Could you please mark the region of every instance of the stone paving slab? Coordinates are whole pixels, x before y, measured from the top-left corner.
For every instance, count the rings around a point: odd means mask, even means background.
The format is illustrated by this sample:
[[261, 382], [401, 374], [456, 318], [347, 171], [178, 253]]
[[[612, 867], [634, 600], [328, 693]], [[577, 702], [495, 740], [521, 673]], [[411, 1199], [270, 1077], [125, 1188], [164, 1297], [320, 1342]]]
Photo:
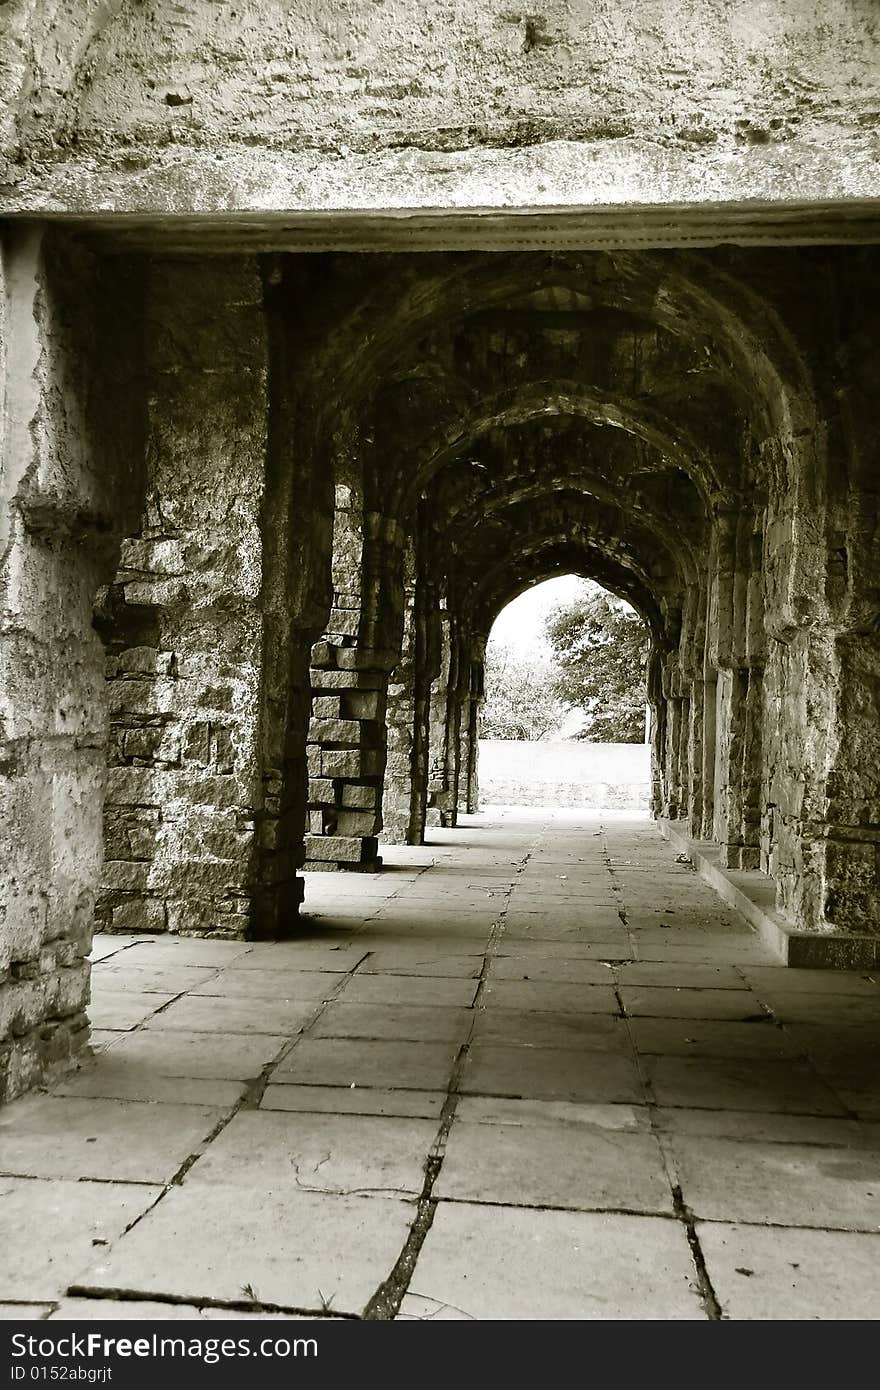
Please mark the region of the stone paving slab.
[[797, 1061], [663, 1057], [645, 1057], [643, 1066], [656, 1100], [661, 1105], [750, 1110], [821, 1115], [844, 1114], [843, 1107], [807, 1064]]
[[[17, 1178], [0, 1178], [0, 1246], [4, 1253], [0, 1268], [0, 1298], [40, 1302], [61, 1296], [70, 1282], [94, 1261], [97, 1249], [113, 1242], [139, 1216], [157, 1200], [162, 1188], [120, 1182], [34, 1181]], [[16, 1316], [34, 1316], [20, 1311]]]
[[358, 943], [353, 945], [341, 944], [337, 946], [293, 939], [281, 942], [252, 943], [246, 954], [235, 959], [231, 964], [237, 970], [270, 970], [291, 969], [297, 971], [313, 971], [344, 974], [354, 969], [363, 958], [369, 948]]
[[676, 1136], [669, 1140], [685, 1202], [698, 1218], [779, 1226], [799, 1226], [875, 1232], [880, 1230], [880, 1150], [851, 1147], [837, 1149], [829, 1147]]
[[94, 1025], [100, 1030], [129, 1031], [139, 1026], [175, 997], [175, 993], [143, 992], [120, 989], [108, 989], [100, 979], [94, 979], [92, 986], [92, 995], [89, 1015]]
[[648, 1108], [621, 1104], [596, 1104], [555, 1101], [541, 1101], [494, 1097], [460, 1096], [456, 1110], [456, 1120], [485, 1124], [522, 1125], [530, 1127], [561, 1124], [594, 1126], [603, 1129], [647, 1132], [652, 1128]]
[[111, 1054], [106, 1053], [66, 1076], [53, 1089], [53, 1094], [84, 1097], [197, 1105], [227, 1109], [236, 1104], [246, 1089], [245, 1081], [171, 1077], [163, 1075], [153, 1067], [133, 1060], [124, 1051]]
[[411, 976], [357, 973], [346, 982], [339, 998], [344, 1004], [451, 1006], [469, 1008], [473, 1003], [477, 988], [476, 980], [471, 978], [449, 978], [415, 975]]
[[470, 1049], [460, 1086], [462, 1093], [593, 1102], [619, 1102], [637, 1104], [644, 1103], [644, 1091], [635, 1062], [626, 1057], [582, 1049], [530, 1048], [500, 1045], [474, 1044]]
[[368, 1195], [417, 1195], [423, 1188], [426, 1162], [438, 1129], [433, 1120], [379, 1116], [295, 1113], [264, 1110], [244, 1110], [235, 1115], [186, 1175], [185, 1184], [238, 1184], [255, 1189], [328, 1192]]
[[756, 1111], [717, 1110], [657, 1107], [651, 1111], [655, 1130], [687, 1135], [731, 1138], [735, 1140], [755, 1140], [765, 1142], [816, 1144], [837, 1147], [855, 1146], [880, 1149], [880, 1126], [851, 1119], [769, 1113]]
[[289, 1038], [259, 1033], [225, 1036], [220, 1046], [215, 1034], [203, 1032], [186, 1033], [176, 1030], [144, 1030], [121, 1037], [113, 1046], [113, 1059], [143, 1066], [162, 1076], [224, 1080], [248, 1080], [257, 1078], [265, 1065], [278, 1055]]
[[473, 1037], [475, 1042], [496, 1043], [520, 1046], [568, 1049], [584, 1048], [594, 1051], [613, 1052], [633, 1056], [633, 1047], [627, 1020], [608, 1014], [533, 1013], [526, 1010], [506, 1008], [476, 1009]]
[[122, 952], [128, 947], [134, 944], [143, 944], [157, 941], [156, 937], [104, 933], [100, 934], [96, 933], [88, 957], [94, 962], [105, 960]]
[[487, 984], [482, 998], [486, 1008], [508, 1008], [538, 1012], [550, 1012], [554, 1014], [573, 1013], [580, 1015], [593, 1013], [618, 1015], [620, 1010], [613, 984], [569, 984], [557, 981], [541, 980], [492, 979]]
[[504, 936], [497, 945], [496, 952], [498, 957], [522, 958], [532, 956], [547, 960], [552, 958], [609, 961], [620, 961], [634, 958], [634, 949], [628, 939], [597, 941], [564, 941], [530, 940], [526, 938]]
[[[411, 977], [463, 979], [478, 979], [481, 973], [483, 956], [482, 949], [475, 949], [472, 954], [432, 954], [431, 945], [414, 945], [411, 950], [398, 950], [388, 947], [374, 948], [370, 941], [365, 938], [365, 949], [371, 953], [358, 969], [357, 977], [379, 974]], [[460, 942], [455, 942], [455, 952], [462, 952], [462, 946]]]
[[272, 1082], [342, 1086], [391, 1087], [418, 1090], [446, 1090], [458, 1049], [457, 1045], [444, 1042], [374, 1041], [308, 1038], [299, 1042], [272, 1074]]
[[761, 1023], [743, 1023], [712, 1020], [638, 1017], [627, 1020], [635, 1046], [640, 1054], [659, 1054], [684, 1057], [697, 1056], [723, 1059], [790, 1058], [796, 1056], [796, 1048], [783, 1030], [775, 1026], [769, 1017]]
[[197, 988], [218, 974], [218, 966], [179, 966], [175, 965], [150, 967], [146, 966], [128, 966], [123, 956], [101, 964], [92, 974], [92, 989], [98, 986], [118, 991], [148, 992], [174, 996]]
[[446, 1099], [446, 1093], [438, 1091], [395, 1090], [361, 1087], [342, 1087], [284, 1084], [271, 1084], [266, 1087], [260, 1106], [264, 1110], [271, 1110], [339, 1114], [382, 1115], [439, 1119]]
[[709, 1276], [725, 1317], [746, 1320], [800, 1320], [813, 1319], [855, 1321], [880, 1319], [880, 1234], [860, 1234], [799, 1229], [769, 1229], [755, 1226], [700, 1222], [696, 1227]]
[[161, 937], [137, 942], [125, 951], [124, 959], [127, 966], [148, 968], [189, 965], [205, 967], [211, 965], [221, 966], [243, 957], [253, 949], [247, 942], [181, 937], [166, 934]]
[[743, 990], [744, 982], [742, 974], [733, 965], [686, 965], [640, 961], [615, 967], [615, 972], [619, 985], [626, 986], [673, 988], [679, 990], [686, 988], [701, 989], [705, 988]]
[[677, 1222], [660, 1218], [491, 1207], [441, 1202], [418, 1260], [400, 1316], [414, 1319], [597, 1320], [699, 1319], [703, 1317], [684, 1228]]
[[328, 1005], [310, 1031], [310, 1038], [410, 1039], [414, 1041], [439, 1041], [464, 1042], [472, 1026], [474, 1015], [471, 1009], [437, 1006], [349, 1003], [342, 1001]]
[[160, 1014], [150, 1019], [146, 1032], [177, 1030], [189, 1033], [204, 1032], [223, 1035], [250, 1034], [291, 1035], [304, 1029], [314, 1017], [316, 1005], [315, 1000], [292, 1000], [259, 998], [258, 1003], [249, 998], [236, 996], [217, 997], [190, 995], [172, 1004]]
[[876, 991], [876, 997], [853, 994], [831, 993], [808, 993], [802, 990], [787, 991], [781, 986], [768, 995], [775, 1015], [787, 1023], [806, 1023], [813, 1027], [829, 1026], [833, 1028], [864, 1025], [875, 1030], [876, 1036], [880, 1040], [880, 990]]
[[575, 959], [562, 957], [546, 959], [535, 955], [506, 955], [492, 958], [488, 979], [493, 983], [500, 980], [558, 982], [574, 985], [608, 985], [613, 983], [612, 968], [600, 961]]
[[767, 1015], [756, 996], [747, 990], [701, 988], [695, 989], [682, 988], [638, 987], [621, 985], [620, 996], [627, 1014], [632, 1017], [640, 1017], [740, 1021], [753, 1018], [761, 1019]]
[[810, 995], [827, 994], [841, 994], [880, 998], [880, 985], [872, 975], [844, 971], [813, 969], [802, 969], [778, 965], [774, 967], [745, 965], [742, 972], [751, 987], [759, 994], [764, 990], [772, 992], [779, 991], [790, 994], [803, 992]]
[[673, 1212], [672, 1197], [659, 1145], [653, 1135], [594, 1124], [548, 1124], [536, 1126], [473, 1123], [456, 1118], [451, 1129], [442, 1168], [434, 1187], [434, 1196], [507, 1205], [568, 1208], [574, 1210], [618, 1209], [660, 1213]]
[[327, 1303], [331, 1312], [360, 1314], [379, 1285], [388, 1277], [405, 1242], [417, 1208], [410, 1199], [350, 1197], [282, 1189], [190, 1183], [171, 1189], [156, 1206], [78, 1281], [78, 1288], [177, 1298], [196, 1304], [203, 1299], [240, 1303], [249, 1288], [262, 1303], [321, 1315]]
[[[338, 973], [323, 971], [302, 971], [290, 968], [272, 970], [259, 968], [237, 969], [233, 966], [219, 972], [203, 984], [196, 984], [191, 991], [192, 997], [210, 996], [231, 999], [290, 1001], [318, 1003], [334, 995], [341, 987], [344, 978]], [[260, 1012], [251, 1005], [247, 1005], [249, 1013]]]
[[0, 1111], [0, 1163], [5, 1174], [46, 1178], [64, 1178], [147, 1183], [168, 1183], [185, 1159], [199, 1147], [223, 1116], [223, 1110], [203, 1106], [164, 1104], [160, 1105], [114, 1100], [30, 1095]]
[[0, 1321], [43, 1320], [52, 1312], [53, 1303], [0, 1302]]

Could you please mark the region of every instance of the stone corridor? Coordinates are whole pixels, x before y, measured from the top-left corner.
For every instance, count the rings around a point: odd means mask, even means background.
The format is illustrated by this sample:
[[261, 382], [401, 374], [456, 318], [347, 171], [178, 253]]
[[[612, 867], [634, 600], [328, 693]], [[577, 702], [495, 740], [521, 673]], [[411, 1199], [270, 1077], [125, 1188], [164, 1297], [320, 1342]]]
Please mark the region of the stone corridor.
[[880, 1034], [880, 975], [783, 968], [647, 822], [581, 812], [510, 810], [464, 817], [456, 829], [435, 829], [424, 847], [390, 847], [384, 872], [368, 876], [308, 872], [301, 938], [274, 942], [106, 936], [95, 939], [91, 1013], [95, 1056], [51, 1089], [10, 1103], [1, 1114], [0, 1244], [10, 1253], [0, 1290], [5, 1318], [324, 1317], [447, 1319], [852, 1319], [875, 1317], [880, 1258], [880, 1103], [875, 1086]]

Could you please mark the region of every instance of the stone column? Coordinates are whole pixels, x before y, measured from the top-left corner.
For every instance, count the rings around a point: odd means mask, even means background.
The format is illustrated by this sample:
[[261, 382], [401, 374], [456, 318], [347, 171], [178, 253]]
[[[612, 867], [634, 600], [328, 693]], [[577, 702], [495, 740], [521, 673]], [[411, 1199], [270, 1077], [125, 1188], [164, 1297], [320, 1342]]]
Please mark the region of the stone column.
[[123, 543], [116, 580], [103, 597], [100, 618], [107, 645], [112, 740], [105, 815], [106, 854], [98, 918], [107, 930], [246, 935], [262, 930], [258, 875], [260, 826], [278, 820], [279, 780], [266, 779], [261, 737], [265, 635], [262, 607], [263, 551], [260, 524], [265, 481], [267, 426], [267, 352], [261, 281], [255, 260], [229, 258], [194, 267], [191, 263], [154, 263], [149, 274], [146, 361], [148, 399], [146, 500], [139, 530]]
[[417, 630], [415, 562], [414, 546], [407, 546], [405, 560], [403, 634], [400, 656], [389, 679], [387, 702], [387, 759], [385, 771], [382, 810], [382, 838], [389, 843], [409, 843], [412, 815], [413, 781], [413, 764], [415, 745]]
[[[0, 803], [4, 835], [4, 860], [0, 883], [0, 1100], [52, 1079], [88, 1041], [89, 960], [101, 855], [101, 821], [107, 734], [103, 648], [91, 621], [94, 594], [113, 572], [119, 539], [141, 503], [139, 412], [131, 392], [139, 370], [138, 277], [119, 263], [103, 268], [59, 237], [39, 230], [8, 228], [0, 257]], [[131, 408], [119, 411], [119, 399], [132, 399]]]
[[350, 484], [337, 485], [333, 570], [334, 598], [326, 636], [312, 650], [312, 716], [309, 729], [310, 823], [305, 845], [308, 867], [372, 871], [380, 867], [377, 836], [382, 827], [382, 795], [387, 753], [386, 724], [389, 673], [400, 658], [400, 605], [403, 589], [401, 574], [404, 535], [394, 519], [362, 512], [357, 493]]

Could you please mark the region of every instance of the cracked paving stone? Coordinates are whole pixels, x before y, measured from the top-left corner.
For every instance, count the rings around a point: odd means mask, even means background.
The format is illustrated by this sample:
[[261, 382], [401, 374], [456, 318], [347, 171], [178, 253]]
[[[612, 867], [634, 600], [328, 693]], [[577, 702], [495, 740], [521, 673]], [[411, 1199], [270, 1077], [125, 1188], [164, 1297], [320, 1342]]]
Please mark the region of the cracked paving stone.
[[870, 1231], [880, 1231], [880, 1149], [844, 1148], [675, 1136], [669, 1141], [685, 1202], [697, 1217], [713, 1220]]
[[457, 1052], [457, 1045], [444, 1042], [374, 1041], [309, 1037], [300, 1041], [272, 1073], [271, 1080], [275, 1083], [292, 1083], [337, 1086], [357, 1086], [446, 1091]]
[[434, 1196], [521, 1206], [560, 1207], [585, 1210], [608, 1209], [671, 1214], [674, 1207], [659, 1142], [649, 1133], [607, 1127], [599, 1123], [550, 1123], [538, 1126], [487, 1124], [455, 1119], [448, 1141], [444, 1160], [434, 1188]]
[[685, 1230], [679, 1222], [651, 1216], [562, 1212], [441, 1202], [421, 1251], [399, 1316], [404, 1319], [555, 1320], [703, 1319]]
[[737, 1320], [877, 1320], [880, 1316], [877, 1291], [880, 1286], [880, 1235], [805, 1229], [770, 1229], [748, 1225], [698, 1222], [697, 1231], [710, 1279], [725, 1317]]
[[46, 1316], [51, 1313], [53, 1307], [52, 1303], [0, 1302], [0, 1321], [45, 1320]]
[[110, 1244], [157, 1200], [162, 1188], [138, 1184], [60, 1180], [38, 1182], [19, 1178], [0, 1178], [0, 1246], [5, 1254], [0, 1268], [0, 1299], [54, 1300], [94, 1259], [98, 1242]]
[[433, 1120], [364, 1115], [246, 1110], [237, 1113], [185, 1176], [185, 1185], [236, 1184], [276, 1190], [417, 1195], [422, 1190], [427, 1160], [438, 1128]]
[[265, 1320], [276, 1321], [309, 1320], [311, 1315], [283, 1312], [255, 1311], [184, 1303], [121, 1299], [83, 1298], [66, 1298], [51, 1315], [49, 1321], [105, 1322], [120, 1321], [209, 1321]]
[[183, 1161], [194, 1152], [222, 1117], [223, 1110], [190, 1105], [152, 1104], [115, 1100], [31, 1095], [0, 1111], [0, 1163], [5, 1173], [31, 1177], [80, 1178], [163, 1184], [171, 1179]]
[[198, 1303], [203, 1300], [240, 1303], [248, 1286], [262, 1303], [321, 1315], [327, 1302], [331, 1313], [361, 1314], [376, 1289], [389, 1275], [407, 1239], [416, 1208], [412, 1200], [389, 1197], [354, 1197], [297, 1191], [287, 1184], [277, 1189], [190, 1183], [174, 1188], [103, 1258], [97, 1259], [76, 1286], [99, 1294], [119, 1291], [147, 1298], [158, 1296]]
[[531, 1048], [516, 1046], [475, 1043], [470, 1048], [459, 1089], [462, 1093], [579, 1101], [644, 1103], [645, 1095], [636, 1063], [629, 1057], [586, 1049]]

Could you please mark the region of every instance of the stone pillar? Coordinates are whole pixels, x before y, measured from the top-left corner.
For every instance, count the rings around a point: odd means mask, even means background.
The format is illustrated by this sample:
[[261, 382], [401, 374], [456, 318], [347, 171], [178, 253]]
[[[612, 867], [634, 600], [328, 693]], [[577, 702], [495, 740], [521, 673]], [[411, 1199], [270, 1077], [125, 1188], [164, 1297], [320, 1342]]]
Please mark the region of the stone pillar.
[[279, 779], [266, 779], [261, 738], [265, 636], [261, 599], [263, 567], [260, 515], [264, 492], [267, 432], [267, 350], [260, 278], [255, 260], [229, 258], [200, 265], [154, 262], [149, 275], [146, 365], [148, 399], [146, 500], [139, 530], [123, 543], [116, 580], [102, 599], [100, 619], [107, 646], [112, 737], [105, 815], [105, 864], [98, 918], [106, 930], [248, 935], [263, 929], [259, 892], [259, 828], [279, 816]]
[[478, 765], [479, 757], [479, 717], [483, 699], [483, 660], [472, 658], [463, 665], [463, 690], [461, 698], [459, 765], [459, 804], [469, 814], [475, 814], [479, 808]]
[[[404, 535], [393, 519], [363, 512], [355, 489], [348, 483], [337, 485], [337, 504], [334, 525], [333, 572], [334, 597], [326, 637], [312, 648], [312, 714], [308, 737], [310, 828], [304, 843], [308, 867], [371, 871], [379, 868], [378, 835], [382, 827], [382, 795], [387, 753], [386, 724], [389, 673], [399, 659], [400, 633], [401, 570]], [[371, 645], [377, 640], [387, 643], [381, 648]]]
[[382, 838], [389, 843], [405, 844], [409, 842], [412, 818], [413, 782], [413, 763], [415, 747], [417, 628], [415, 562], [414, 548], [409, 544], [405, 559], [403, 634], [400, 656], [388, 682], [386, 723], [387, 729], [387, 750], [382, 809]]
[[129, 399], [138, 369], [138, 280], [119, 263], [104, 269], [60, 238], [37, 230], [10, 228], [3, 241], [0, 271], [0, 812], [4, 829], [4, 860], [0, 883], [0, 1100], [51, 1079], [86, 1044], [93, 909], [101, 862], [101, 819], [107, 734], [103, 649], [91, 621], [94, 594], [113, 572], [120, 533], [139, 504], [142, 484], [137, 462], [142, 454], [137, 403], [120, 412], [119, 398]]
[[431, 685], [429, 705], [428, 772], [426, 826], [446, 825], [454, 807], [454, 791], [450, 782], [449, 751], [449, 729], [451, 716], [453, 672], [453, 648], [451, 618], [442, 599], [439, 614], [439, 670]]

